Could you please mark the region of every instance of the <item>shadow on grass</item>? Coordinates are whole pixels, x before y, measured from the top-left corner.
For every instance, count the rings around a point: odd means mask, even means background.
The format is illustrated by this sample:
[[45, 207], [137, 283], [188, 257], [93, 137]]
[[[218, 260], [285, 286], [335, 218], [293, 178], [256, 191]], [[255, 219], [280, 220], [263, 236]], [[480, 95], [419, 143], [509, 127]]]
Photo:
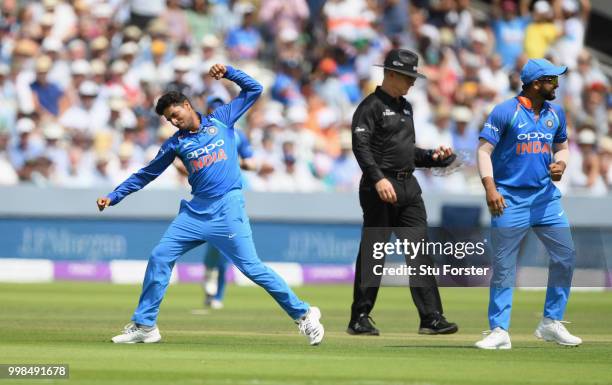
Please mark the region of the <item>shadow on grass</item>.
[[[470, 345], [463, 346], [461, 345], [389, 345], [383, 347], [388, 348], [398, 348], [421, 349], [466, 349], [478, 351], [476, 350], [482, 350]], [[520, 349], [543, 349], [546, 347], [534, 346], [526, 346], [524, 347], [513, 348], [513, 350]]]

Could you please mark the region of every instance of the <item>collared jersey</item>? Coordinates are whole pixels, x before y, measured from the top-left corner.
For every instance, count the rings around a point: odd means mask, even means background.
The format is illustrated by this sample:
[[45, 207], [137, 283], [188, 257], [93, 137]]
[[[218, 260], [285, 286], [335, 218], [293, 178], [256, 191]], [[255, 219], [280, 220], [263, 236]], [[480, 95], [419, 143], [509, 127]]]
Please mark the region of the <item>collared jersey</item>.
[[415, 146], [415, 132], [411, 105], [404, 97], [394, 98], [385, 92], [381, 87], [377, 87], [375, 92], [366, 97], [359, 105], [353, 116], [352, 127], [352, 137], [353, 151], [361, 169], [370, 182], [375, 183], [384, 177], [383, 171], [399, 171], [412, 172], [416, 167], [431, 166], [431, 153]]
[[567, 137], [565, 113], [560, 106], [546, 102], [542, 106], [539, 119], [535, 121], [535, 115], [527, 98], [520, 96], [508, 100], [496, 106], [489, 116], [480, 133], [480, 138], [487, 140], [495, 147], [491, 157], [493, 165], [493, 172], [496, 185], [518, 188], [541, 188], [551, 183], [549, 172], [549, 164], [553, 162], [553, 144], [566, 142]]
[[180, 159], [189, 173], [188, 180], [192, 188], [191, 193], [197, 198], [202, 201], [222, 196], [229, 191], [242, 188], [237, 145], [237, 136], [234, 129], [234, 124], [253, 104], [262, 92], [262, 86], [255, 80], [243, 72], [228, 65], [225, 77], [239, 85], [241, 89], [240, 94], [229, 103], [219, 107], [212, 113], [205, 116], [198, 113], [201, 120], [198, 132], [190, 132], [186, 130], [180, 130], [164, 142], [155, 158], [147, 165], [132, 175], [107, 196], [111, 199], [111, 205], [116, 204], [129, 194], [142, 188], [162, 173], [167, 167], [171, 165], [176, 157]]

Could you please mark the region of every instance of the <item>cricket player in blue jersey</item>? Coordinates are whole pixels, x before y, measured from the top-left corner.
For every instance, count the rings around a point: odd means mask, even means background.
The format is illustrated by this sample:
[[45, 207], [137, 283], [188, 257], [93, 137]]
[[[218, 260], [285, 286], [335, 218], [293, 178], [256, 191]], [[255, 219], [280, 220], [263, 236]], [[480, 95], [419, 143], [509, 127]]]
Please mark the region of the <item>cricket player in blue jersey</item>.
[[193, 198], [189, 201], [181, 201], [179, 212], [149, 257], [141, 295], [131, 323], [125, 327], [123, 333], [112, 338], [114, 343], [153, 343], [162, 340], [156, 323], [160, 305], [168, 285], [175, 262], [182, 254], [205, 241], [217, 248], [234, 263], [239, 270], [269, 293], [298, 325], [299, 331], [307, 337], [311, 345], [318, 345], [323, 339], [324, 329], [320, 321], [320, 310], [300, 300], [281, 277], [261, 262], [255, 250], [249, 220], [246, 214], [234, 130], [234, 124], [253, 104], [262, 92], [262, 86], [255, 80], [243, 72], [230, 66], [214, 64], [208, 74], [218, 80], [224, 77], [236, 83], [241, 89], [240, 94], [229, 103], [218, 108], [211, 114], [204, 115], [195, 111], [186, 96], [177, 92], [170, 92], [161, 96], [156, 105], [156, 112], [165, 118], [179, 130], [163, 143], [156, 157], [146, 166], [132, 175], [108, 195], [97, 200], [98, 208], [102, 211], [107, 207], [117, 204], [129, 194], [141, 189], [158, 176], [178, 157], [188, 171]]
[[[223, 301], [225, 293], [226, 281], [226, 272], [230, 265], [228, 259], [219, 252], [215, 247], [208, 245], [204, 257], [204, 276], [203, 287], [205, 296], [204, 305], [213, 309], [219, 309], [223, 308]], [[241, 170], [254, 171], [258, 168], [253, 156], [254, 152], [249, 140], [243, 131], [236, 129], [234, 131], [238, 155], [240, 160], [240, 166]], [[215, 109], [225, 104], [223, 100], [219, 96], [212, 95], [207, 98], [206, 103], [207, 114], [212, 114]]]
[[535, 332], [536, 337], [563, 345], [574, 346], [581, 344], [582, 340], [569, 332], [562, 323], [569, 295], [575, 259], [575, 251], [567, 217], [560, 203], [561, 194], [552, 182], [560, 180], [566, 168], [569, 155], [567, 138], [565, 113], [561, 107], [548, 101], [554, 100], [559, 77], [568, 70], [563, 66], [556, 66], [544, 59], [530, 59], [521, 70], [523, 89], [521, 94], [496, 106], [481, 130], [478, 154], [478, 167], [486, 193], [487, 204], [492, 215], [493, 275], [491, 282], [488, 315], [491, 333], [476, 343], [476, 347], [484, 349], [511, 349], [509, 330], [517, 257], [521, 241], [531, 227], [547, 249], [550, 256], [549, 273], [543, 316]]

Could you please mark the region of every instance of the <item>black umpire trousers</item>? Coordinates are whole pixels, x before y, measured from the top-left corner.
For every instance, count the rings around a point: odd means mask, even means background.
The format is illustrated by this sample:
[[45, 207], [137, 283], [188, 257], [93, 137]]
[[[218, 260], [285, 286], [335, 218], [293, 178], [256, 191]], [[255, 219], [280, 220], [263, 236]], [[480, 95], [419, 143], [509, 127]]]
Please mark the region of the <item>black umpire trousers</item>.
[[[410, 242], [417, 242], [426, 241], [427, 231], [427, 219], [425, 207], [421, 195], [421, 190], [417, 180], [412, 174], [399, 174], [395, 173], [385, 175], [393, 186], [397, 196], [397, 204], [390, 204], [382, 201], [379, 196], [373, 184], [364, 176], [360, 182], [359, 197], [363, 213], [363, 221], [362, 234], [359, 252], [356, 263], [356, 271], [354, 283], [353, 302], [351, 308], [351, 320], [356, 320], [361, 313], [370, 314], [375, 304], [382, 276], [373, 274], [372, 268], [376, 264], [384, 264], [384, 259], [375, 260], [372, 255], [375, 242], [388, 242], [393, 232], [397, 239], [406, 239]], [[436, 313], [443, 314], [442, 304], [435, 276], [411, 276], [410, 281], [410, 291], [421, 320], [425, 320]], [[426, 264], [432, 266], [433, 262], [429, 256], [422, 254], [413, 259], [406, 256], [406, 265], [411, 266], [416, 266], [417, 272], [420, 265]]]

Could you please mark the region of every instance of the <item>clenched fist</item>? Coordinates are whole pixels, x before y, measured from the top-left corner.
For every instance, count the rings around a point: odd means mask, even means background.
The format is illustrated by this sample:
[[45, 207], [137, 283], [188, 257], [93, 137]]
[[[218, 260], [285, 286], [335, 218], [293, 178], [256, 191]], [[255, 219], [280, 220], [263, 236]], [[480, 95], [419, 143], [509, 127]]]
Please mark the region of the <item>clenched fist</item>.
[[222, 64], [214, 64], [210, 69], [209, 71], [209, 75], [214, 78], [214, 79], [219, 80], [224, 76], [227, 71], [227, 68]]
[[102, 197], [97, 199], [97, 204], [99, 211], [102, 211], [111, 204], [111, 199], [107, 197]]
[[556, 182], [556, 181], [560, 181], [565, 170], [566, 166], [565, 162], [561, 161], [557, 161], [559, 162], [551, 163], [549, 166], [549, 170], [551, 177], [552, 180]]

